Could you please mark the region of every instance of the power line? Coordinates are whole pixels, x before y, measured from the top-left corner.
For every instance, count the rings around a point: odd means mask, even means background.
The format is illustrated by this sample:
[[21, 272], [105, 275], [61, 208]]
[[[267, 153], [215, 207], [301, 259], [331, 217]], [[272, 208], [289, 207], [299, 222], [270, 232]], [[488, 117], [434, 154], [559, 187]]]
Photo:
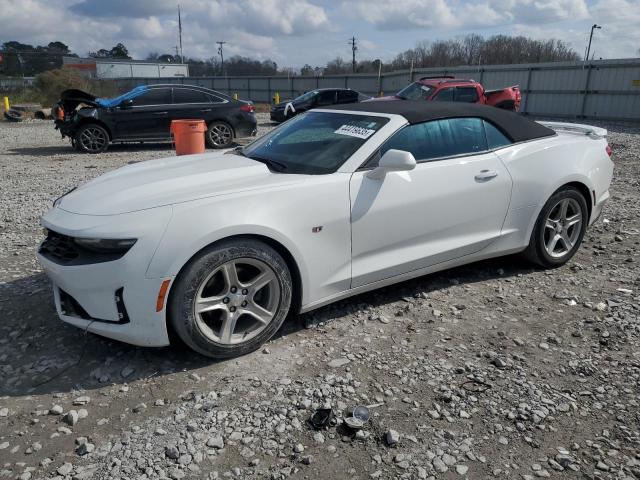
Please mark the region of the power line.
[[358, 48], [356, 44], [356, 40], [354, 35], [348, 42], [351, 46], [352, 52], [352, 70], [354, 74], [356, 71], [356, 52]]
[[226, 41], [217, 41], [216, 43], [219, 45], [218, 50], [219, 55], [220, 53], [221, 61], [221, 72], [223, 76], [224, 74], [224, 60], [223, 49], [223, 45], [227, 43]]

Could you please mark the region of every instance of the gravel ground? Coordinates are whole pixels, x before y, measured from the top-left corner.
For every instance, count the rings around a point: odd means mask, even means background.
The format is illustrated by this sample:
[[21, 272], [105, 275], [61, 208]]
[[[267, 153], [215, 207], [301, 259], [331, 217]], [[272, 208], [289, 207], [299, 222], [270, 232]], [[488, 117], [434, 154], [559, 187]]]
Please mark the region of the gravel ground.
[[[640, 280], [638, 262], [640, 219], [640, 126], [608, 125], [616, 166], [611, 199], [599, 221], [588, 231], [582, 248], [570, 263], [556, 270], [541, 271], [513, 257], [483, 262], [428, 276], [349, 299], [295, 319], [262, 350], [235, 360], [214, 363], [183, 348], [142, 349], [84, 333], [57, 320], [48, 283], [33, 255], [41, 235], [38, 219], [57, 196], [79, 183], [129, 162], [172, 155], [168, 145], [124, 145], [97, 156], [76, 154], [57, 135], [50, 122], [0, 123], [0, 478], [118, 479], [197, 478], [347, 478], [530, 479], [539, 478], [640, 479]], [[342, 412], [356, 405], [369, 405], [373, 416], [364, 429], [354, 437], [342, 426]], [[305, 424], [314, 409], [329, 404], [337, 411], [337, 424], [317, 433]], [[269, 128], [265, 115], [260, 116], [262, 128]]]

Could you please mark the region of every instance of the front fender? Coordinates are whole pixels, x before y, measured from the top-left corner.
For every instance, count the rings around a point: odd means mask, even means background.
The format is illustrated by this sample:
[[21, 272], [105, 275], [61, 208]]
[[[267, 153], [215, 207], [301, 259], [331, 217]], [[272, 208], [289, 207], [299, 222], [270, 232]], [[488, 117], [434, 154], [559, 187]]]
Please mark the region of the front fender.
[[259, 236], [268, 238], [280, 244], [290, 253], [297, 265], [303, 284], [308, 283], [308, 268], [303, 256], [292, 240], [278, 231], [263, 225], [251, 224], [252, 225], [230, 226], [224, 227], [211, 231], [203, 230], [192, 232], [196, 235], [187, 237], [177, 233], [182, 230], [173, 226], [166, 235], [155, 253], [146, 273], [147, 278], [175, 277], [191, 258], [206, 247], [218, 241], [237, 236]]
[[351, 246], [350, 211], [348, 175], [336, 174], [324, 176], [315, 176], [307, 181], [267, 190], [258, 190], [174, 204], [174, 214], [146, 272], [148, 278], [174, 277], [194, 255], [212, 243], [234, 236], [251, 235], [267, 238], [282, 245], [295, 261], [300, 275], [303, 305], [341, 292], [349, 288], [351, 275]]

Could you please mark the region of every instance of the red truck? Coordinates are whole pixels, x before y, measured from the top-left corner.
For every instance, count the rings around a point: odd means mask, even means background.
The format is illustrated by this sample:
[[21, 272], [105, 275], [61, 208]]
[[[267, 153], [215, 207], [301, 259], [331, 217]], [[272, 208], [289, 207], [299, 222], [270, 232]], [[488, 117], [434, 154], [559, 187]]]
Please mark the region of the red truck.
[[452, 76], [439, 76], [437, 77], [423, 77], [404, 88], [394, 95], [376, 98], [371, 101], [390, 100], [418, 100], [463, 102], [485, 104], [512, 111], [518, 111], [521, 103], [521, 93], [518, 86], [513, 86], [501, 89], [491, 90], [485, 90], [481, 84], [471, 79], [458, 79]]

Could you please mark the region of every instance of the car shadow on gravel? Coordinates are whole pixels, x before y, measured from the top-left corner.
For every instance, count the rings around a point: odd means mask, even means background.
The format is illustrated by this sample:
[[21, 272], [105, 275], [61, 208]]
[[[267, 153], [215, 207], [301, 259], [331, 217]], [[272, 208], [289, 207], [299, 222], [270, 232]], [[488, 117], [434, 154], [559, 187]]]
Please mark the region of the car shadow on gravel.
[[[92, 159], [92, 155], [79, 152], [75, 150], [69, 145], [54, 146], [32, 147], [18, 147], [6, 150], [5, 155], [25, 155], [37, 157], [43, 157], [65, 155], [80, 155]], [[97, 155], [105, 155], [119, 153], [150, 151], [169, 151], [173, 149], [171, 143], [136, 143], [116, 144], [110, 145], [107, 151]]]
[[[0, 395], [14, 396], [66, 392], [79, 388], [90, 390], [116, 384], [127, 384], [217, 365], [224, 367], [225, 361], [214, 360], [194, 353], [180, 342], [173, 342], [171, 347], [155, 348], [137, 347], [91, 334], [60, 321], [57, 317], [48, 280], [43, 273], [0, 284], [0, 315], [3, 320], [0, 326]], [[365, 308], [376, 308], [405, 299], [427, 295], [455, 284], [468, 284], [534, 272], [533, 266], [515, 257], [484, 261], [428, 275], [353, 297], [302, 315], [293, 315], [275, 336], [273, 342], [322, 323], [326, 324]], [[233, 362], [244, 361], [233, 358]]]
[[[72, 155], [75, 157], [91, 159], [92, 158], [98, 158], [111, 154], [149, 152], [165, 152], [174, 155], [174, 149], [172, 144], [168, 142], [162, 143], [127, 143], [110, 145], [107, 151], [96, 155], [89, 154], [76, 151], [69, 145], [54, 146], [34, 147], [18, 147], [6, 150], [3, 155], [24, 155], [36, 157], [46, 157], [66, 155]], [[238, 141], [231, 144], [228, 148], [233, 148], [253, 140], [238, 139]], [[216, 149], [206, 148], [204, 153], [213, 153], [217, 151]], [[59, 158], [54, 159], [59, 161]]]

